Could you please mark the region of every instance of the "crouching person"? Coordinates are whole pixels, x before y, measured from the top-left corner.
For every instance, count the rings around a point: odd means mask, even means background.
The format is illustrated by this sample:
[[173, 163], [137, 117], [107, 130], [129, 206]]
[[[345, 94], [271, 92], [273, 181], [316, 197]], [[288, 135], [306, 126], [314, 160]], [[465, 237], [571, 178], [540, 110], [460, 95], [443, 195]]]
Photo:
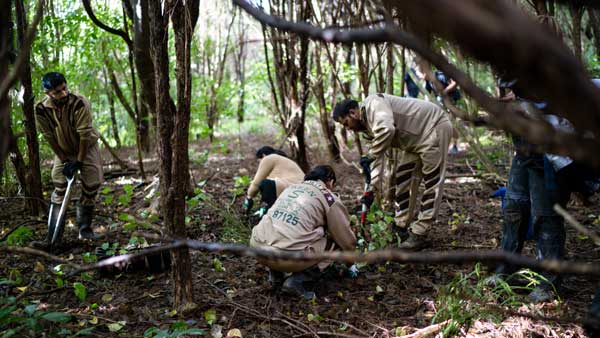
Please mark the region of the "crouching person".
[[[343, 250], [354, 250], [356, 243], [356, 237], [350, 226], [350, 218], [346, 208], [337, 196], [331, 192], [336, 181], [335, 173], [332, 167], [324, 165], [314, 168], [306, 174], [302, 183], [292, 185], [285, 189], [257, 226], [253, 228], [250, 245], [254, 247], [268, 248], [277, 251], [323, 252], [339, 248]], [[306, 290], [304, 283], [317, 281], [322, 272], [332, 263], [327, 261], [303, 261], [272, 259], [260, 259], [259, 262], [270, 268], [270, 280], [274, 283], [283, 281], [284, 273], [291, 273], [283, 283], [282, 292], [310, 299], [314, 297], [314, 292]]]

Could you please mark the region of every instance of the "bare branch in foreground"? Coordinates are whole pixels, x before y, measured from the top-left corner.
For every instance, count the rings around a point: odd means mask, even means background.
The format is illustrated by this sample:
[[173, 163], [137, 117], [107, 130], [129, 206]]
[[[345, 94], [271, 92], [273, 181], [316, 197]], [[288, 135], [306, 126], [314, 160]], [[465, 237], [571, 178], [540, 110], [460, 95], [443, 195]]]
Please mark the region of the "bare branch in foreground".
[[134, 254], [128, 254], [112, 257], [93, 264], [81, 266], [66, 260], [35, 249], [5, 246], [0, 248], [0, 252], [13, 252], [43, 256], [49, 259], [73, 266], [74, 270], [68, 274], [73, 275], [88, 271], [95, 270], [108, 266], [125, 264], [132, 259], [164, 251], [186, 248], [194, 250], [224, 254], [253, 257], [261, 259], [282, 260], [319, 261], [328, 260], [347, 263], [361, 262], [370, 263], [380, 263], [388, 261], [417, 264], [459, 264], [480, 262], [492, 264], [496, 263], [506, 263], [511, 265], [549, 272], [581, 275], [600, 276], [600, 264], [553, 260], [537, 260], [533, 258], [507, 253], [499, 250], [471, 251], [409, 252], [398, 249], [388, 249], [362, 253], [347, 251], [341, 251], [317, 253], [278, 251], [274, 251], [270, 249], [249, 247], [245, 245], [208, 242], [203, 242], [195, 240], [177, 240], [172, 243], [147, 249]]

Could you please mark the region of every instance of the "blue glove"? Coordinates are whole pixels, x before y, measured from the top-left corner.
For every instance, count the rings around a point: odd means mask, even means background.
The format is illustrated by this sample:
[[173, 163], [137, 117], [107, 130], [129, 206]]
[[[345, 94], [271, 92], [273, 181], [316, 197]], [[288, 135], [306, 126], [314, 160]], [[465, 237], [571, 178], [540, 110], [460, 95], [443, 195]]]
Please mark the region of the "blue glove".
[[357, 278], [358, 276], [359, 270], [356, 264], [354, 264], [348, 269], [348, 273], [349, 277], [353, 278]]

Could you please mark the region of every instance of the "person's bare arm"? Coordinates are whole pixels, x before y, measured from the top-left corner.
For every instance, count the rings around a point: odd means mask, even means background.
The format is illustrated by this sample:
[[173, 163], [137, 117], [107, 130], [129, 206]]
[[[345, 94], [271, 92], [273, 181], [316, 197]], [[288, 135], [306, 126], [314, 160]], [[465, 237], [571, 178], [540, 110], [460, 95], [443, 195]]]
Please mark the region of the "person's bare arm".
[[443, 90], [444, 94], [447, 94], [451, 92], [456, 89], [457, 85], [456, 81], [455, 81], [452, 79], [451, 78], [449, 85]]

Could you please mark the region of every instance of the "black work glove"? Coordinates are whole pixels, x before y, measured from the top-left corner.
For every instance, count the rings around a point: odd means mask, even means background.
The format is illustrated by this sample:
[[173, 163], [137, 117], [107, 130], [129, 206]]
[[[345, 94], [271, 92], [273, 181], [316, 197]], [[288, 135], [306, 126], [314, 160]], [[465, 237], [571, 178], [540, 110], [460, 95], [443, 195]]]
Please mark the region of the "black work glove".
[[254, 203], [253, 199], [247, 198], [244, 201], [244, 206], [246, 214], [248, 214], [252, 208]]
[[370, 209], [374, 201], [374, 194], [372, 191], [368, 191], [364, 193], [360, 200], [361, 203], [367, 206], [367, 209]]
[[64, 167], [62, 171], [63, 175], [67, 177], [67, 178], [71, 178], [82, 168], [83, 164], [81, 161], [72, 161], [68, 160], [64, 165]]
[[371, 171], [370, 164], [375, 160], [366, 156], [362, 156], [364, 157], [361, 157], [359, 162], [361, 167], [362, 167], [365, 178], [367, 184], [370, 184], [371, 180]]

